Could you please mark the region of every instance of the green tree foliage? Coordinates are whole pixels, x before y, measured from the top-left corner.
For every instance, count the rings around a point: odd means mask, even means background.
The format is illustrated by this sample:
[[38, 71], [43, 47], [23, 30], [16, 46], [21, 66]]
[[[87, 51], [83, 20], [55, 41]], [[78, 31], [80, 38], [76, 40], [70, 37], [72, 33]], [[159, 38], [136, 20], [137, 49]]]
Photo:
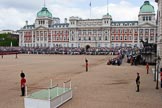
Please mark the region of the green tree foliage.
[[12, 46], [18, 46], [18, 36], [17, 36], [10, 34], [0, 34], [0, 46], [11, 46], [11, 42], [12, 42]]

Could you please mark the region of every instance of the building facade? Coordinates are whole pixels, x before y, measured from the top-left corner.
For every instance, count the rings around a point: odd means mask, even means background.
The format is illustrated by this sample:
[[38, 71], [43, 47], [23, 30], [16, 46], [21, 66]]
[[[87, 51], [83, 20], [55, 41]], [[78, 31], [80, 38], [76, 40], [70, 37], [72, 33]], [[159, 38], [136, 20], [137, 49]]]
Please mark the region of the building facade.
[[158, 27], [157, 32], [157, 48], [158, 54], [162, 59], [162, 1], [160, 0], [156, 0], [154, 1], [158, 3], [157, 19], [157, 23]]
[[149, 1], [145, 1], [142, 6], [141, 6], [139, 11], [138, 20], [136, 21], [113, 21], [112, 16], [108, 13], [105, 15], [100, 19], [84, 19], [77, 17], [71, 16], [68, 22], [66, 18], [65, 19], [64, 23], [60, 23], [60, 19], [56, 17], [52, 17], [52, 15], [45, 6], [37, 13], [37, 16], [34, 24], [29, 26], [27, 21], [26, 24], [23, 28], [19, 30], [20, 35], [19, 36], [19, 46], [34, 47], [84, 47], [88, 46], [93, 47], [120, 47], [118, 46], [127, 47], [132, 47], [136, 46], [141, 47], [140, 39], [141, 40], [148, 40], [149, 43], [155, 43], [157, 39], [156, 34], [157, 29], [155, 16], [155, 12], [154, 8], [150, 3]]

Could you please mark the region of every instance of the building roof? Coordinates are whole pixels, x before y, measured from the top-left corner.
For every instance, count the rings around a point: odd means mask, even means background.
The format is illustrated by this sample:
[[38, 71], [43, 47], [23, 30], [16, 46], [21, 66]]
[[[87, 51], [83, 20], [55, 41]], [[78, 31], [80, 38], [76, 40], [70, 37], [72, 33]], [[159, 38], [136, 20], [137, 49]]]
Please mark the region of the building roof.
[[138, 21], [112, 21], [111, 24], [113, 26], [130, 26], [128, 25], [134, 26], [138, 25]]
[[65, 28], [69, 26], [69, 23], [56, 23], [50, 26], [51, 27], [56, 28], [54, 27], [58, 28], [62, 27]]
[[140, 8], [140, 13], [150, 13], [155, 12], [154, 8], [150, 3], [149, 1], [145, 1], [144, 3]]
[[35, 28], [35, 25], [26, 25], [22, 28], [25, 29], [31, 29]]
[[112, 17], [108, 12], [107, 14], [102, 17], [104, 18], [108, 18], [112, 19]]
[[52, 18], [52, 14], [50, 13], [46, 7], [44, 7], [37, 13], [37, 17], [45, 17]]

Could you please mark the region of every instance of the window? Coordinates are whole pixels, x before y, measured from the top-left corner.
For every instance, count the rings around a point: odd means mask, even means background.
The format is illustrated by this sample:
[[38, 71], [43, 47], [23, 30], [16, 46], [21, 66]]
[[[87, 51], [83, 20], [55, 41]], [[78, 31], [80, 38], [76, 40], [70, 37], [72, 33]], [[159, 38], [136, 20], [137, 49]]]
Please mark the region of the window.
[[153, 35], [154, 33], [154, 29], [151, 29], [150, 31]]
[[135, 33], [137, 33], [139, 31], [136, 29], [134, 29]]
[[47, 32], [45, 30], [44, 35], [45, 36], [47, 36]]
[[143, 37], [142, 36], [138, 37], [141, 39], [139, 40], [143, 40]]
[[105, 43], [105, 47], [107, 47], [107, 43]]
[[128, 30], [124, 29], [124, 33], [127, 33], [127, 31]]
[[113, 29], [112, 28], [111, 33], [114, 33], [115, 30]]
[[127, 40], [127, 36], [125, 36], [125, 40]]
[[98, 47], [100, 47], [100, 44], [98, 44]]
[[80, 44], [78, 42], [78, 47], [80, 47]]
[[114, 44], [111, 44], [112, 47], [114, 47]]
[[105, 36], [105, 40], [107, 40], [107, 36]]
[[91, 37], [89, 37], [89, 42], [91, 39]]
[[143, 34], [143, 29], [140, 29], [140, 34]]
[[116, 33], [118, 33], [118, 29], [116, 29]]
[[88, 34], [91, 35], [91, 31], [88, 31]]
[[62, 36], [60, 36], [60, 40], [62, 40]]
[[81, 31], [78, 31], [78, 34], [81, 35]]
[[66, 36], [64, 36], [64, 40], [66, 40]]
[[94, 34], [98, 33], [97, 32], [96, 29], [93, 33]]
[[53, 40], [56, 40], [56, 38], [57, 37], [53, 36]]
[[147, 29], [145, 29], [145, 33], [148, 34], [149, 32], [149, 30]]
[[43, 41], [43, 37], [41, 35], [40, 40]]
[[129, 36], [130, 39], [128, 40], [132, 40], [132, 36]]
[[154, 39], [153, 35], [152, 37], [151, 35], [150, 40], [153, 41]]
[[135, 36], [134, 40], [138, 40], [138, 38], [139, 37]]
[[122, 40], [122, 36], [120, 36], [120, 40]]
[[83, 41], [86, 41], [86, 37], [82, 38], [85, 40]]
[[114, 36], [112, 36], [112, 40], [114, 40]]
[[49, 35], [48, 40], [51, 40], [51, 37]]
[[36, 35], [39, 36], [39, 32], [37, 30]]
[[122, 29], [120, 29], [120, 33], [122, 33]]
[[83, 35], [87, 34], [86, 33], [86, 30], [83, 30]]
[[145, 17], [143, 17], [143, 21], [145, 21]]
[[43, 36], [43, 32], [41, 30], [40, 35], [41, 36]]
[[96, 41], [96, 37], [94, 37], [94, 41]]
[[101, 36], [99, 36], [99, 40], [101, 40]]
[[78, 37], [78, 40], [81, 41], [81, 37]]
[[73, 35], [71, 39], [73, 42], [74, 38]]
[[44, 40], [47, 41], [47, 37], [45, 37]]
[[118, 36], [116, 36], [116, 40], [118, 40]]

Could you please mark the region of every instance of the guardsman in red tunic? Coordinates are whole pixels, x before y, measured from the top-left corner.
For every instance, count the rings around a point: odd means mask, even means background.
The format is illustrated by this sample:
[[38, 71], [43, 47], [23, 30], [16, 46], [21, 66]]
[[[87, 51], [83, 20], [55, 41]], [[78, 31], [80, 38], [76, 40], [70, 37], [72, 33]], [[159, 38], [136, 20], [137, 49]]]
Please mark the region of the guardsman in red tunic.
[[138, 72], [137, 75], [136, 82], [137, 88], [136, 92], [139, 92], [140, 82], [140, 76]]
[[147, 74], [149, 73], [149, 64], [147, 62], [146, 66]]
[[25, 74], [23, 72], [22, 70], [20, 75], [21, 77], [21, 94], [22, 92], [21, 96], [25, 96], [25, 87], [26, 83]]
[[88, 70], [88, 61], [89, 60], [85, 59], [86, 65], [86, 73]]

